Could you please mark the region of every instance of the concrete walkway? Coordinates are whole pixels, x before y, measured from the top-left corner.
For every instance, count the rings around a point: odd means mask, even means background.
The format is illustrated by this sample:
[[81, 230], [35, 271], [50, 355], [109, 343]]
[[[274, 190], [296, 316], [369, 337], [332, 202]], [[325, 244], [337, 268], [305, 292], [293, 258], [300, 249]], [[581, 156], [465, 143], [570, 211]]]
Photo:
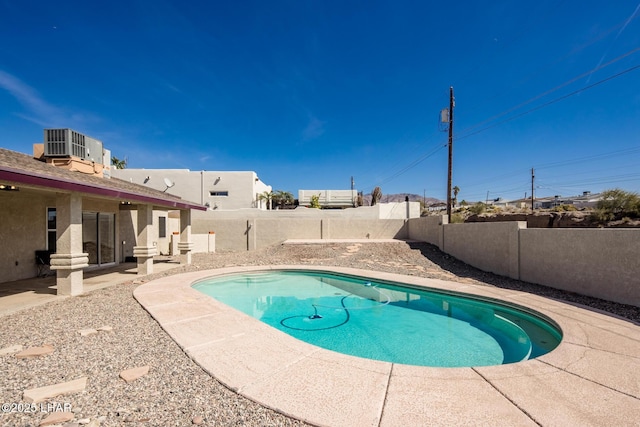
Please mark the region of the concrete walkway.
[[[69, 297], [56, 295], [57, 288], [55, 272], [51, 272], [47, 276], [2, 283], [0, 287], [0, 316], [10, 314], [34, 306], [45, 304], [52, 301], [63, 299]], [[85, 292], [107, 287], [132, 280], [142, 280], [145, 276], [137, 276], [137, 263], [124, 263], [113, 267], [85, 270], [83, 282]], [[154, 262], [154, 273], [162, 272], [180, 266], [179, 262], [165, 258], [160, 258]]]
[[[563, 330], [563, 341], [554, 351], [537, 359], [509, 365], [471, 368], [434, 368], [410, 366], [358, 358], [328, 351], [297, 340], [191, 288], [191, 284], [200, 279], [222, 274], [269, 269], [263, 266], [222, 269], [188, 273], [152, 281], [138, 287], [133, 294], [169, 334], [194, 360], [213, 376], [237, 392], [272, 409], [317, 425], [328, 426], [467, 425], [570, 426], [637, 426], [640, 419], [640, 326], [629, 321], [574, 305], [516, 291], [384, 273], [334, 267], [325, 270], [474, 294], [499, 299], [533, 308], [555, 320]], [[295, 266], [278, 266], [273, 269], [300, 268]], [[313, 270], [324, 270], [314, 265]]]

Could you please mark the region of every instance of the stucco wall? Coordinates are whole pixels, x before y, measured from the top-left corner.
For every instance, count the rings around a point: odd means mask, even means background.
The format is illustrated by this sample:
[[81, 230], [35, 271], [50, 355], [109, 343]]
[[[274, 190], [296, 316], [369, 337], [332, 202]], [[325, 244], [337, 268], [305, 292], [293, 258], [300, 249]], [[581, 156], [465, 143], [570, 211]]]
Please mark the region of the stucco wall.
[[[47, 250], [47, 208], [56, 208], [56, 193], [31, 192], [25, 189], [15, 192], [0, 192], [0, 243], [0, 282], [5, 282], [35, 277], [38, 271], [35, 259], [35, 250]], [[116, 213], [116, 225], [119, 221], [118, 214], [118, 203], [96, 199], [83, 199], [82, 206], [83, 211]], [[116, 246], [115, 251], [116, 261], [120, 260], [118, 240], [120, 232], [116, 228]]]
[[[180, 223], [178, 218], [166, 211], [153, 210], [153, 225], [150, 230], [150, 243], [157, 247], [157, 255], [169, 254], [171, 250], [171, 236], [174, 231], [179, 231]], [[137, 212], [134, 205], [131, 208], [122, 210], [120, 214], [117, 228], [118, 232], [118, 238], [117, 245], [119, 245], [122, 253], [118, 261], [121, 262], [127, 257], [133, 256], [133, 247], [136, 246], [137, 234]], [[159, 217], [166, 217], [166, 232], [165, 237], [160, 237], [159, 228]]]
[[[238, 209], [259, 207], [260, 203], [256, 201], [256, 195], [266, 191], [270, 191], [271, 187], [260, 181], [255, 172], [249, 171], [191, 171], [187, 169], [127, 169], [112, 170], [112, 175], [117, 178], [129, 181], [178, 196], [189, 201], [202, 204], [209, 203], [212, 209]], [[211, 195], [211, 192], [227, 192], [228, 196], [219, 196]], [[165, 183], [164, 178], [169, 179], [174, 185], [168, 189]]]
[[540, 284], [616, 302], [640, 306], [640, 229], [526, 229], [520, 231], [520, 278], [525, 281]]
[[0, 282], [12, 281], [36, 276], [37, 270], [35, 259], [35, 250], [46, 250], [47, 212], [47, 207], [56, 207], [55, 196], [45, 196], [39, 195], [35, 197], [27, 191], [22, 190], [14, 192], [0, 192], [0, 243], [0, 271], [1, 275]]

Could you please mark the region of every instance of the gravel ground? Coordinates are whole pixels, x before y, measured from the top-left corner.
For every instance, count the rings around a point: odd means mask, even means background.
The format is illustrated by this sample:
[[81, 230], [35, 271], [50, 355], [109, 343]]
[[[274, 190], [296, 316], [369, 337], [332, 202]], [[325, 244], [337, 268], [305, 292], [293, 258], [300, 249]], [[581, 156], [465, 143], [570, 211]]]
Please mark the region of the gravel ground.
[[[56, 349], [52, 354], [35, 359], [18, 359], [12, 355], [2, 355], [2, 388], [0, 398], [1, 403], [21, 402], [24, 390], [89, 377], [85, 392], [67, 395], [44, 403], [70, 403], [75, 416], [74, 420], [63, 425], [70, 427], [85, 424], [91, 427], [129, 425], [168, 426], [187, 426], [197, 424], [210, 426], [301, 426], [306, 424], [263, 407], [231, 391], [212, 378], [182, 352], [131, 295], [140, 282], [136, 280], [76, 297], [54, 302], [0, 318], [0, 349], [18, 344], [26, 348], [50, 343]], [[230, 266], [291, 264], [312, 265], [332, 265], [390, 272], [521, 290], [590, 307], [640, 322], [640, 310], [636, 307], [608, 302], [518, 281], [479, 271], [441, 252], [434, 246], [423, 243], [383, 243], [349, 244], [342, 243], [318, 245], [280, 245], [253, 252], [204, 254], [194, 254], [192, 265], [145, 277], [144, 281], [171, 274]], [[12, 413], [0, 415], [0, 424], [4, 426], [37, 426], [48, 414], [38, 413]], [[150, 365], [149, 374], [129, 384], [119, 378], [119, 373], [127, 368]], [[77, 330], [97, 327], [112, 326], [113, 331], [81, 337]]]

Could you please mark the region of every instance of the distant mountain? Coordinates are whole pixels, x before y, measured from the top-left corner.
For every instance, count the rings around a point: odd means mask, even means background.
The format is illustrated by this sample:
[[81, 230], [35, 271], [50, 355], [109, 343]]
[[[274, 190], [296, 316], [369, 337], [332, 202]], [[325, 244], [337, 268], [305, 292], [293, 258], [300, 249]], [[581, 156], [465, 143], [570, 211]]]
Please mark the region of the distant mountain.
[[[421, 202], [425, 201], [426, 205], [429, 205], [435, 203], [442, 203], [442, 201], [438, 199], [430, 197], [423, 198], [423, 196], [421, 195], [405, 193], [391, 194], [384, 194], [384, 192], [380, 201], [381, 203], [400, 202], [404, 202], [408, 196], [409, 201], [414, 202]], [[365, 206], [371, 205], [371, 194], [364, 194], [364, 202]]]

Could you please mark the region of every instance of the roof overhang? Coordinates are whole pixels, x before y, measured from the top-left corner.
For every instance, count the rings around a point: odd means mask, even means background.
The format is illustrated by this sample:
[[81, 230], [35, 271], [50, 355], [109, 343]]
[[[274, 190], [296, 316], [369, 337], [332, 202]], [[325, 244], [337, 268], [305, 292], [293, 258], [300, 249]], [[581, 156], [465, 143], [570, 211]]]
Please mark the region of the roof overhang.
[[185, 210], [192, 209], [205, 211], [208, 207], [179, 199], [165, 198], [148, 194], [143, 194], [111, 186], [107, 186], [103, 187], [86, 183], [82, 183], [57, 177], [42, 175], [35, 173], [26, 173], [18, 169], [3, 167], [0, 170], [0, 180], [51, 190], [75, 192], [122, 201], [135, 202], [157, 206], [165, 208]]

